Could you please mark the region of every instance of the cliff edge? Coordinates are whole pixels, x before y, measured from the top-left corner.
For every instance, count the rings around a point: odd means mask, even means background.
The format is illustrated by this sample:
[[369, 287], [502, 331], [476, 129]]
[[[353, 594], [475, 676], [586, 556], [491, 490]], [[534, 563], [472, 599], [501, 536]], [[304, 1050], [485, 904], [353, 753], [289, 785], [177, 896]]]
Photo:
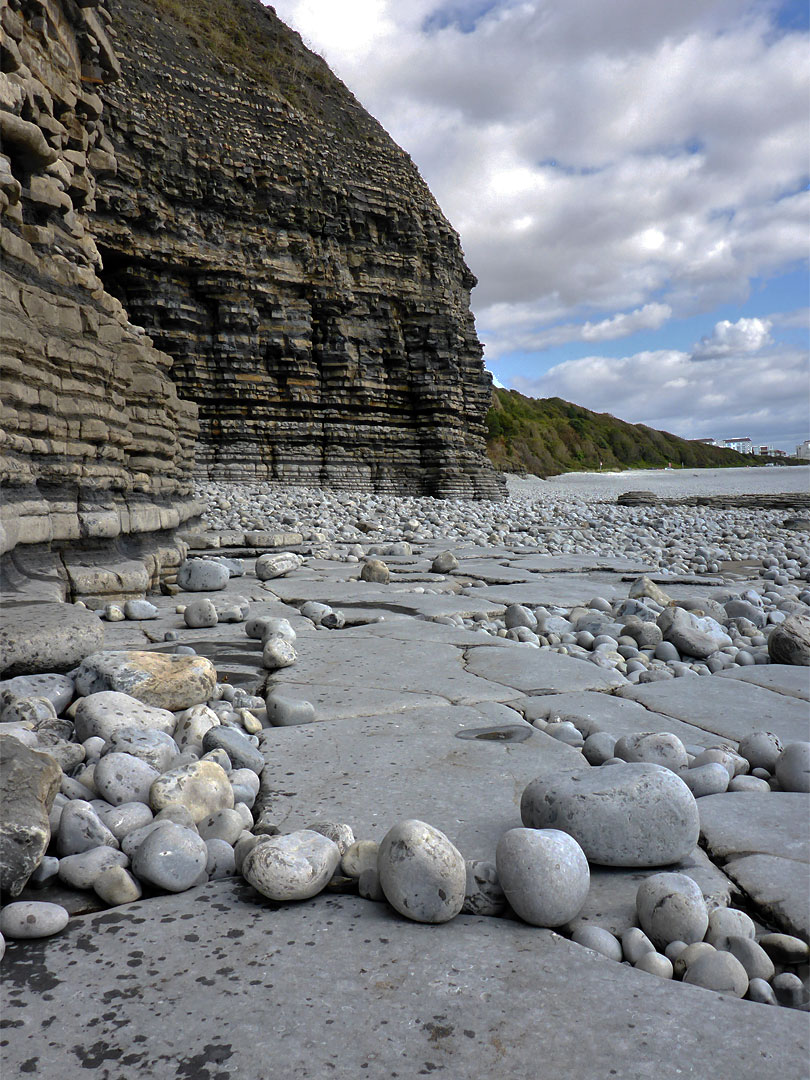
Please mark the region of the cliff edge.
[[464, 263], [459, 241], [410, 159], [302, 40], [257, 0], [109, 0], [123, 78], [101, 89], [118, 168], [101, 179], [92, 222], [103, 258], [104, 285], [173, 360], [171, 374], [181, 395], [199, 405], [198, 471], [214, 479], [255, 479], [451, 496], [499, 496], [502, 485], [485, 454], [485, 418], [492, 394], [468, 301], [475, 279]]

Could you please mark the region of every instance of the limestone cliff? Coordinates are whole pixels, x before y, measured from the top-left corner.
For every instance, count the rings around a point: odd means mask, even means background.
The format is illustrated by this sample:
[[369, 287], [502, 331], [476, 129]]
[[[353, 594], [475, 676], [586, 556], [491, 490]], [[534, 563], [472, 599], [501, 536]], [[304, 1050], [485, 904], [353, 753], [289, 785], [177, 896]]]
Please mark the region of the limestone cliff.
[[492, 392], [468, 303], [475, 280], [464, 263], [458, 239], [411, 161], [320, 60], [259, 0], [111, 0], [110, 9], [124, 76], [101, 91], [119, 169], [101, 181], [93, 220], [104, 262], [103, 281], [173, 360], [172, 373], [180, 394], [197, 402], [201, 414], [197, 466], [214, 478], [264, 479], [446, 495], [499, 495], [502, 486], [485, 456], [484, 420]]
[[[116, 172], [115, 150], [105, 131], [99, 87], [121, 72], [109, 36], [107, 12], [94, 0], [3, 0], [0, 87], [0, 242], [2, 249], [0, 300], [2, 423], [0, 430], [0, 477], [3, 487], [0, 515], [0, 552], [25, 572], [23, 552], [68, 593], [71, 588], [70, 551], [98, 548], [139, 555], [128, 591], [140, 591], [155, 581], [163, 565], [178, 561], [169, 532], [200, 510], [190, 496], [197, 407], [180, 399], [168, 374], [171, 358], [157, 350], [143, 331], [131, 325], [119, 301], [106, 292], [97, 274], [99, 256], [88, 222], [99, 177]], [[116, 592], [116, 583], [96, 577], [97, 592]]]

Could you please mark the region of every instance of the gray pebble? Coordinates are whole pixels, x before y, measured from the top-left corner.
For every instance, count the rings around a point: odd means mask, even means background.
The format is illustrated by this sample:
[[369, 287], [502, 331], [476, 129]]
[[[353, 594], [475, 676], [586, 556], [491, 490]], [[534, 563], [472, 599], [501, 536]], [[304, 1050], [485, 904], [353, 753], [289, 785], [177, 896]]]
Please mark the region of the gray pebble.
[[719, 992], [730, 993], [739, 998], [744, 997], [748, 990], [749, 981], [744, 966], [729, 952], [715, 950], [698, 956], [688, 967], [683, 978], [684, 982]]
[[368, 840], [356, 841], [347, 848], [341, 859], [341, 871], [343, 875], [358, 880], [363, 871], [368, 868], [372, 868], [376, 871], [379, 845], [376, 841]]
[[655, 947], [644, 932], [635, 926], [625, 930], [621, 937], [621, 942], [624, 958], [634, 966], [645, 952], [655, 952]]
[[102, 846], [85, 852], [60, 859], [59, 870], [59, 880], [76, 889], [91, 889], [101, 873], [111, 866], [129, 866], [129, 860], [125, 852]]
[[501, 914], [506, 906], [506, 898], [498, 878], [496, 864], [481, 860], [465, 860], [466, 878], [465, 896], [461, 913], [483, 916], [496, 916]]
[[779, 1002], [773, 989], [768, 982], [760, 978], [750, 978], [747, 999], [755, 1002], [769, 1005], [778, 1006]]
[[136, 878], [122, 866], [114, 866], [104, 870], [94, 881], [93, 888], [97, 895], [107, 903], [114, 906], [134, 902], [142, 897], [142, 888]]
[[208, 854], [205, 869], [210, 881], [234, 875], [236, 872], [234, 851], [232, 846], [226, 840], [214, 837], [205, 838], [205, 844]]
[[773, 962], [764, 949], [751, 938], [739, 936], [730, 936], [728, 940], [728, 951], [738, 959], [745, 969], [749, 979], [757, 978], [769, 981], [773, 978], [775, 970]]
[[534, 925], [548, 927], [560, 926], [574, 918], [583, 906], [590, 887], [590, 874], [587, 860], [581, 847], [572, 836], [557, 829], [510, 829], [500, 837], [496, 851], [496, 864], [499, 881], [511, 907], [520, 918]]
[[637, 890], [636, 905], [640, 926], [656, 946], [664, 948], [671, 942], [677, 940], [689, 944], [703, 940], [709, 922], [708, 911], [700, 888], [693, 879], [683, 874], [669, 872], [650, 876], [643, 881]]
[[623, 958], [622, 946], [618, 939], [604, 927], [586, 924], [578, 927], [572, 935], [572, 939], [575, 943], [598, 953], [616, 962], [621, 962]]
[[708, 927], [705, 936], [705, 941], [719, 949], [726, 950], [731, 937], [742, 936], [753, 940], [757, 932], [753, 920], [745, 913], [740, 910], [726, 907], [713, 910], [709, 915]]
[[140, 879], [168, 892], [181, 892], [193, 886], [204, 871], [208, 860], [208, 851], [204, 840], [195, 832], [169, 821], [163, 821], [147, 835], [135, 852], [132, 862], [133, 873]]
[[310, 702], [296, 698], [278, 691], [274, 691], [268, 694], [266, 701], [267, 717], [269, 723], [274, 726], [293, 726], [313, 722], [316, 718], [315, 708]]
[[127, 753], [114, 752], [103, 756], [95, 767], [94, 776], [94, 783], [100, 795], [114, 806], [131, 802], [148, 802], [151, 785], [161, 775], [159, 771], [141, 759]]
[[262, 894], [276, 901], [284, 901], [306, 899], [321, 892], [333, 875], [340, 862], [340, 853], [336, 843], [319, 834], [305, 829], [285, 835], [269, 837], [249, 851], [242, 864], [242, 874], [248, 882]]
[[664, 955], [657, 952], [647, 952], [642, 955], [634, 966], [638, 970], [644, 971], [650, 974], [666, 979], [673, 979], [673, 963]]
[[69, 922], [69, 914], [65, 908], [57, 904], [35, 901], [18, 901], [6, 905], [0, 912], [0, 931], [4, 938], [17, 939], [29, 939], [51, 936], [60, 932]]
[[67, 803], [61, 812], [56, 847], [60, 857], [78, 854], [100, 846], [105, 846], [115, 849], [119, 846], [117, 838], [99, 816], [91, 804], [87, 801], [76, 799]]
[[378, 870], [381, 886], [388, 902], [401, 914], [417, 922], [442, 923], [455, 917], [462, 909], [466, 886], [466, 870], [463, 857], [443, 833], [426, 823], [412, 819], [399, 823], [389, 830], [380, 845], [378, 856]]

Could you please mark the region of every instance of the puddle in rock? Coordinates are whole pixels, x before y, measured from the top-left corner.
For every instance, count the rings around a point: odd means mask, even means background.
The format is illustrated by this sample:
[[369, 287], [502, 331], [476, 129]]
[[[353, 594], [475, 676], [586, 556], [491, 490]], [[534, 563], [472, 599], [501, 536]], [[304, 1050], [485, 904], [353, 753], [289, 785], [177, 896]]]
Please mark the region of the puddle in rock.
[[456, 733], [455, 737], [462, 739], [467, 739], [479, 741], [508, 742], [516, 743], [525, 741], [533, 735], [533, 729], [527, 726], [519, 725], [512, 726], [468, 729], [464, 729]]
[[[219, 682], [228, 682], [235, 686], [255, 685], [264, 673], [261, 664], [261, 642], [255, 641], [256, 647], [254, 652], [249, 647], [243, 650], [234, 648], [233, 644], [227, 644], [219, 642], [195, 641], [193, 647], [198, 655], [206, 657], [216, 666]], [[172, 654], [175, 643], [168, 643], [155, 651]]]

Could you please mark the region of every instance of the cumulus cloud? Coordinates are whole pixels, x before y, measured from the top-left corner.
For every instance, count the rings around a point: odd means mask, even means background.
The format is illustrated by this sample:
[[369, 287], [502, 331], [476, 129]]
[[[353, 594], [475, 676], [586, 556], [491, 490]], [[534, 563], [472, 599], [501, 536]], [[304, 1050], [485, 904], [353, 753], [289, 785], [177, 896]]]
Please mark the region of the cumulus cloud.
[[747, 434], [753, 441], [770, 442], [792, 446], [807, 437], [807, 401], [799, 387], [807, 387], [810, 370], [807, 354], [802, 350], [785, 347], [741, 355], [736, 353], [708, 360], [695, 360], [689, 353], [678, 350], [646, 351], [619, 359], [595, 356], [565, 362], [555, 366], [539, 379], [514, 378], [513, 388], [534, 397], [559, 396], [599, 412], [608, 412], [627, 421], [669, 431], [686, 438], [714, 437], [721, 439]]
[[757, 352], [765, 346], [772, 343], [770, 332], [772, 325], [770, 319], [754, 318], [742, 318], [733, 323], [728, 320], [722, 320], [715, 325], [712, 335], [704, 337], [695, 346], [692, 356], [693, 360], [704, 360], [727, 356], [753, 353]]

